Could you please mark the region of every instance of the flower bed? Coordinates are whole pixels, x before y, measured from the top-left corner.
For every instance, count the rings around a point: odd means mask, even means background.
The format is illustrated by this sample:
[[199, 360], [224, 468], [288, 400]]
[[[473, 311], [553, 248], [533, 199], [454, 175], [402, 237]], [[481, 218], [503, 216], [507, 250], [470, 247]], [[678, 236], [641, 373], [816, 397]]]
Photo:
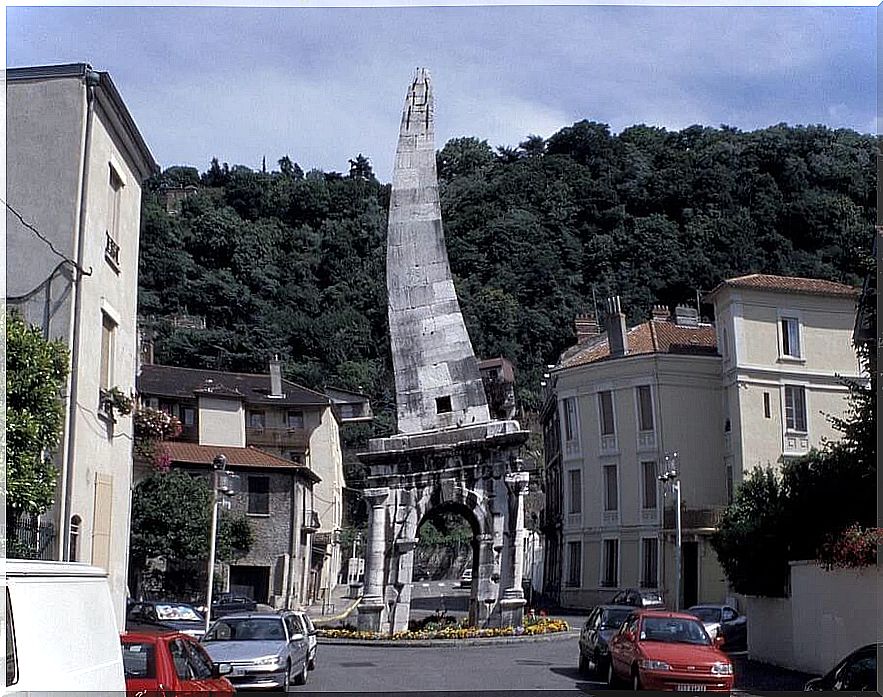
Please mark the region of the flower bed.
[[462, 624], [449, 626], [443, 628], [401, 632], [390, 635], [358, 630], [351, 626], [345, 626], [336, 628], [318, 629], [318, 636], [326, 638], [390, 641], [439, 639], [463, 639], [520, 636], [532, 636], [567, 631], [569, 628], [567, 622], [559, 619], [542, 618], [535, 621], [526, 621], [524, 625], [516, 627], [484, 628], [469, 627]]

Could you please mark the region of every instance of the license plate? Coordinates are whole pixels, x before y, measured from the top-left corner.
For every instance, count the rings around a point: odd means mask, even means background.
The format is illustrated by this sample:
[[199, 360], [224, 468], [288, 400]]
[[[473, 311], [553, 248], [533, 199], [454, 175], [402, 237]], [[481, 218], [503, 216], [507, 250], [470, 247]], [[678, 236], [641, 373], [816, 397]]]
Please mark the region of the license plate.
[[686, 691], [690, 692], [694, 691], [701, 692], [706, 691], [706, 686], [702, 684], [676, 684], [676, 691]]

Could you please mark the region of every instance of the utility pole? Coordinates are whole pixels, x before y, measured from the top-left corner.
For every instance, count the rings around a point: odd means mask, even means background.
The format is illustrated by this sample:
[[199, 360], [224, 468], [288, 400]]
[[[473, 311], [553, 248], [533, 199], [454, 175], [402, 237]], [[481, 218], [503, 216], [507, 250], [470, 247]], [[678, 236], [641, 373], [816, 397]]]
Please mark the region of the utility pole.
[[671, 452], [664, 455], [665, 471], [658, 477], [661, 482], [672, 482], [672, 490], [675, 495], [675, 523], [676, 535], [675, 558], [675, 594], [674, 607], [675, 611], [680, 611], [681, 601], [682, 553], [681, 499], [681, 490], [678, 467], [678, 451]]
[[214, 571], [216, 552], [216, 545], [219, 509], [219, 500], [218, 496], [220, 485], [220, 473], [225, 470], [227, 463], [227, 457], [220, 453], [214, 459], [212, 463], [211, 485], [212, 491], [212, 510], [210, 534], [210, 544], [208, 566], [208, 576], [205, 624], [205, 632], [208, 632], [211, 620], [214, 578]]

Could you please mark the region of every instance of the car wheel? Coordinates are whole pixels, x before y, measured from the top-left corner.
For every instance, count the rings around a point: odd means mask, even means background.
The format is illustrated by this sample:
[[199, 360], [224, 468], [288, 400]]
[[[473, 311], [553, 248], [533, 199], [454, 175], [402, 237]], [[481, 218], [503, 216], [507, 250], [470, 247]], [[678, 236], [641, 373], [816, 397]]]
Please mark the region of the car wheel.
[[301, 686], [307, 684], [307, 676], [308, 672], [307, 663], [305, 659], [301, 672], [296, 676], [294, 681], [295, 685]]
[[579, 673], [584, 675], [588, 674], [589, 670], [589, 662], [584, 655], [580, 652], [578, 665], [578, 669]]
[[316, 664], [316, 657], [315, 652], [309, 659], [307, 665], [307, 669], [311, 671], [315, 670]]
[[291, 664], [289, 660], [286, 664], [286, 668], [282, 688], [282, 692], [286, 692], [289, 690], [291, 678]]
[[636, 666], [632, 672], [632, 690], [637, 691], [643, 690], [642, 689], [639, 672]]

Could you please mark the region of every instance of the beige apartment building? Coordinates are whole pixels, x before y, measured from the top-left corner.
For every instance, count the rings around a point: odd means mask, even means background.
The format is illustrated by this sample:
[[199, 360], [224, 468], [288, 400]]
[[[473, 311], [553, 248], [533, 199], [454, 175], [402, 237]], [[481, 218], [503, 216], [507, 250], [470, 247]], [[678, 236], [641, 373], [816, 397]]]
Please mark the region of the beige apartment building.
[[137, 387], [142, 404], [174, 414], [183, 424], [180, 436], [164, 443], [174, 467], [208, 471], [214, 455], [225, 454], [229, 469], [241, 476], [242, 493], [231, 500], [232, 509], [248, 516], [255, 536], [254, 548], [227, 570], [226, 583], [231, 590], [278, 607], [290, 607], [321, 599], [338, 581], [341, 566], [340, 549], [336, 536], [342, 524], [344, 479], [339, 423], [370, 418], [370, 407], [366, 398], [336, 390], [335, 399], [282, 378], [280, 362], [271, 360], [268, 374], [236, 373], [150, 364], [142, 365]]
[[745, 473], [758, 465], [775, 465], [837, 436], [827, 417], [844, 415], [847, 391], [840, 378], [859, 379], [859, 368], [851, 342], [858, 291], [850, 286], [811, 279], [754, 275], [727, 280], [708, 295], [715, 308], [716, 324], [701, 322], [694, 308], [655, 309], [651, 320], [628, 329], [615, 300], [609, 307], [606, 332], [602, 334], [591, 316], [578, 319], [578, 344], [564, 353], [549, 375], [544, 416], [547, 502], [542, 529], [546, 540], [544, 591], [566, 607], [587, 607], [610, 600], [617, 590], [630, 587], [659, 590], [670, 605], [675, 605], [675, 514], [671, 485], [658, 481], [659, 473], [676, 466], [682, 494], [682, 563], [681, 608], [699, 602], [724, 602], [731, 594], [708, 539]]
[[848, 391], [842, 380], [863, 380], [852, 341], [859, 290], [854, 287], [823, 280], [754, 274], [724, 281], [707, 296], [714, 306], [722, 364], [725, 431], [724, 441], [727, 476], [735, 488], [746, 472], [759, 465], [778, 465], [783, 458], [799, 456], [839, 435], [827, 417], [843, 415]]
[[61, 339], [70, 349], [70, 373], [65, 391], [65, 421], [62, 439], [54, 458], [60, 474], [55, 506], [42, 517], [38, 554], [41, 558], [90, 562], [108, 570], [118, 627], [124, 626], [132, 471], [132, 419], [116, 410], [109, 396], [113, 387], [126, 396], [134, 393], [137, 349], [136, 334], [138, 263], [142, 182], [159, 169], [109, 75], [82, 64], [11, 68], [6, 73], [7, 161], [7, 303], [52, 339]]

